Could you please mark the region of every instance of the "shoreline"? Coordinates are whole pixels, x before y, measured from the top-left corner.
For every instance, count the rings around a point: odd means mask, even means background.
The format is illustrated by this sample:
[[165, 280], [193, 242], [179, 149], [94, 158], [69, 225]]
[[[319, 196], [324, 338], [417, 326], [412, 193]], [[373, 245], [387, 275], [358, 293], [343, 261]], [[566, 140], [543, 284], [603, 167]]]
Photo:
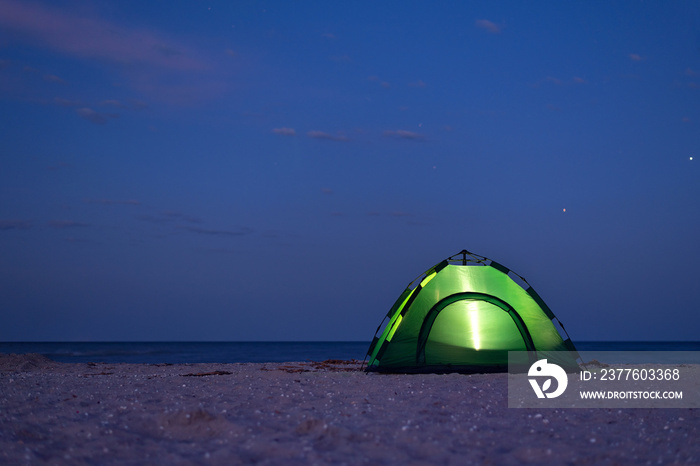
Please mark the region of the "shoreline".
[[339, 361], [271, 363], [114, 364], [104, 363], [58, 363], [38, 355], [0, 355], [0, 464], [133, 464], [152, 463], [175, 464], [300, 464], [357, 463], [536, 464], [589, 463], [593, 464], [700, 463], [700, 411], [695, 409], [515, 409], [507, 407], [507, 374], [381, 374], [360, 372], [357, 362]]

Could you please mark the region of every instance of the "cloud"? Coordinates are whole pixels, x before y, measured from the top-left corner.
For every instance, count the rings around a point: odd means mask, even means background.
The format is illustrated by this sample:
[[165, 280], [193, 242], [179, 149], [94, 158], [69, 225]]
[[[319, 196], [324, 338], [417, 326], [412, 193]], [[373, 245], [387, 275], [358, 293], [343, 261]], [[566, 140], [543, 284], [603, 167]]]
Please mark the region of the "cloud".
[[532, 88], [533, 87], [537, 88], [544, 84], [549, 83], [558, 86], [568, 86], [574, 84], [584, 84], [588, 82], [584, 79], [576, 76], [570, 79], [565, 80], [552, 76], [548, 76], [532, 84]]
[[685, 71], [684, 73], [686, 76], [695, 77], [700, 76], [700, 72], [692, 70], [692, 69], [688, 67]]
[[627, 56], [633, 61], [643, 61], [645, 58], [639, 55], [634, 53], [631, 53]]
[[164, 68], [182, 70], [203, 69], [204, 65], [201, 61], [191, 57], [192, 53], [180, 46], [150, 30], [142, 29], [130, 29], [102, 19], [69, 12], [53, 7], [23, 1], [5, 0], [0, 5], [0, 24], [5, 30], [18, 32], [34, 42], [64, 54], [78, 57], [103, 59], [123, 64], [146, 63]]
[[380, 81], [379, 77], [375, 75], [370, 75], [372, 76], [368, 76], [367, 81], [372, 82], [379, 82], [380, 86], [386, 89], [387, 89], [391, 88], [391, 84], [387, 81]]
[[55, 97], [53, 101], [55, 103], [54, 104], [65, 107], [75, 107], [84, 105], [79, 101], [77, 100], [71, 100], [58, 97]]
[[0, 29], [10, 41], [51, 51], [55, 56], [92, 61], [94, 66], [109, 66], [118, 70], [121, 82], [142, 95], [148, 95], [150, 100], [157, 100], [176, 105], [187, 105], [201, 101], [216, 98], [231, 87], [231, 78], [221, 66], [228, 66], [213, 56], [215, 52], [196, 47], [177, 37], [146, 27], [135, 27], [101, 17], [92, 9], [81, 8], [73, 2], [47, 2], [39, 3], [17, 0], [1, 0], [0, 5]]
[[307, 136], [311, 138], [335, 141], [347, 141], [349, 140], [344, 134], [340, 133], [332, 134], [321, 131], [314, 130], [307, 133]]
[[403, 211], [399, 210], [389, 212], [371, 211], [365, 214], [370, 217], [382, 217], [387, 218], [385, 217], [396, 218], [414, 218], [417, 216], [410, 212]]
[[48, 82], [51, 82], [66, 85], [64, 84], [68, 84], [61, 78], [58, 76], [49, 74], [43, 76], [43, 79]]
[[160, 217], [162, 216], [152, 215], [138, 215], [134, 217], [138, 220], [151, 223], [160, 224], [166, 223], [171, 221], [171, 219]]
[[71, 243], [93, 243], [93, 241], [86, 239], [69, 236], [69, 237], [64, 238], [64, 241]]
[[194, 233], [206, 235], [221, 236], [244, 236], [250, 234], [253, 230], [247, 227], [240, 227], [236, 230], [226, 230], [208, 229], [196, 227], [188, 226], [184, 226], [180, 227], [186, 230]]
[[281, 127], [279, 128], [275, 128], [271, 131], [275, 134], [287, 136], [292, 136], [296, 135], [296, 131], [292, 128], [285, 127]]
[[80, 227], [84, 227], [88, 226], [88, 224], [80, 222], [69, 220], [52, 220], [48, 222], [48, 226], [52, 228], [60, 229]]
[[91, 204], [114, 205], [131, 205], [135, 206], [142, 205], [140, 201], [133, 199], [122, 200], [102, 199], [86, 199], [85, 202]]
[[163, 217], [174, 220], [183, 221], [190, 223], [202, 223], [202, 220], [200, 218], [196, 217], [176, 211], [164, 211], [162, 214]]
[[[129, 99], [127, 103], [114, 99], [107, 99], [99, 102], [97, 105], [107, 107], [112, 107], [124, 109], [139, 110], [143, 109], [148, 108], [148, 104], [142, 101], [134, 99]], [[113, 113], [114, 117], [118, 117], [119, 116]]]
[[90, 108], [86, 107], [76, 109], [76, 113], [81, 117], [95, 124], [99, 124], [101, 125], [106, 124], [109, 118], [117, 118], [120, 116], [118, 114], [110, 113], [99, 113]]
[[392, 137], [413, 140], [421, 140], [426, 137], [422, 134], [405, 130], [388, 130], [383, 132], [383, 135], [387, 137]]
[[121, 101], [118, 100], [113, 99], [109, 100], [104, 100], [100, 101], [98, 105], [103, 106], [111, 106], [119, 108], [125, 108], [124, 103], [123, 105]]
[[0, 230], [15, 230], [13, 229], [24, 230], [32, 228], [32, 222], [23, 220], [11, 219], [7, 220], [0, 220]]
[[149, 106], [147, 103], [137, 99], [129, 99], [130, 108], [136, 110], [141, 110], [149, 108]]
[[489, 32], [495, 34], [501, 33], [502, 29], [501, 27], [490, 21], [485, 19], [481, 19], [475, 21], [476, 26]]
[[191, 216], [180, 212], [174, 211], [165, 211], [160, 214], [156, 215], [140, 215], [136, 216], [137, 219], [143, 221], [160, 224], [173, 222], [178, 221], [196, 224], [202, 223], [202, 220], [197, 217]]
[[422, 80], [417, 80], [419, 81], [412, 82], [408, 84], [409, 87], [422, 88], [427, 87], [427, 84]]

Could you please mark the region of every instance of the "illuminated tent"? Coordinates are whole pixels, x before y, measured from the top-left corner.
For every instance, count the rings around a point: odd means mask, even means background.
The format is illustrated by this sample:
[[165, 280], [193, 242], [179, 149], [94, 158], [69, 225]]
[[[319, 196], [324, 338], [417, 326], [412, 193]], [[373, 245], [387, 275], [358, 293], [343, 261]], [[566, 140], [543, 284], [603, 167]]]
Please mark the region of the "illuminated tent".
[[[576, 349], [559, 321], [533, 288], [521, 277], [500, 264], [485, 257], [464, 250], [436, 265], [414, 280], [399, 297], [378, 328], [368, 351], [369, 361], [366, 370], [388, 372], [489, 372], [508, 371], [508, 351], [521, 351], [513, 355], [523, 358], [520, 362], [534, 361], [545, 357], [569, 371], [578, 370]], [[388, 317], [388, 322], [380, 334], [380, 329]], [[555, 324], [562, 330], [561, 336]]]

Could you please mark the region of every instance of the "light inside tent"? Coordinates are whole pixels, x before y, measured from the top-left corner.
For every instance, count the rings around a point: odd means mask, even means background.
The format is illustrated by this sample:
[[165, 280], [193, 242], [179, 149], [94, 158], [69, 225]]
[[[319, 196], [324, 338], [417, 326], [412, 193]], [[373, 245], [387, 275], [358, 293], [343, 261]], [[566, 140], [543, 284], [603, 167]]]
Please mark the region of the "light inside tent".
[[468, 333], [471, 335], [472, 345], [474, 349], [479, 350], [481, 346], [479, 324], [479, 311], [477, 302], [473, 301], [469, 303], [468, 308], [469, 324], [471, 332]]

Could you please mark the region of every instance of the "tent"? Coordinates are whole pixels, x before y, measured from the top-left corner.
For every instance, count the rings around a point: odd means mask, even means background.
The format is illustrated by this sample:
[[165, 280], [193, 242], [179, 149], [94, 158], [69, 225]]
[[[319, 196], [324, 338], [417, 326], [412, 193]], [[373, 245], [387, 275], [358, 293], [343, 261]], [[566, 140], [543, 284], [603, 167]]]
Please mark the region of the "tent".
[[[511, 357], [520, 357], [522, 363], [533, 362], [544, 357], [570, 371], [578, 370], [576, 349], [561, 323], [526, 280], [502, 265], [483, 256], [463, 250], [432, 267], [407, 286], [378, 327], [368, 351], [367, 371], [397, 372], [499, 372], [508, 370], [508, 351], [520, 351]], [[380, 335], [380, 329], [388, 318], [388, 322]]]

